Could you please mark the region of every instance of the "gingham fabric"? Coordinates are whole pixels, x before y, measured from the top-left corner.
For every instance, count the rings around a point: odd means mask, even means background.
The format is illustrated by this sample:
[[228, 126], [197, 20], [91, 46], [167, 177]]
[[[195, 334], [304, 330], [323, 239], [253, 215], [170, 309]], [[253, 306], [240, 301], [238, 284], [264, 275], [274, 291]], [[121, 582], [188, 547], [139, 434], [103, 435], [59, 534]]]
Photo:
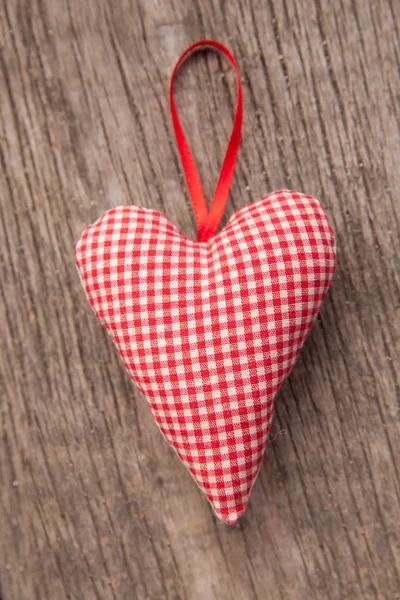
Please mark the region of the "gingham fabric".
[[207, 242], [197, 242], [185, 237], [159, 212], [132, 206], [119, 207], [106, 212], [100, 220], [85, 230], [76, 248], [76, 261], [90, 305], [114, 341], [129, 374], [149, 403], [156, 423], [209, 500], [217, 516], [231, 524], [236, 522], [246, 507], [251, 489], [259, 470], [271, 423], [274, 399], [283, 380], [292, 367], [325, 295], [335, 268], [334, 234], [318, 201], [309, 196], [286, 190], [274, 193], [242, 209], [233, 216], [223, 231]]

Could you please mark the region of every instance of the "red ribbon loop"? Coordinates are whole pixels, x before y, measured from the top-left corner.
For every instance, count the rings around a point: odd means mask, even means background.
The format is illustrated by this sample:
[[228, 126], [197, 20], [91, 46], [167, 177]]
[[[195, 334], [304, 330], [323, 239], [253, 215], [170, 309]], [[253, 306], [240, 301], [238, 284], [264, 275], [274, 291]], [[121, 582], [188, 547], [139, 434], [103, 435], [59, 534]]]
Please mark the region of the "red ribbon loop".
[[[182, 165], [193, 207], [198, 231], [198, 242], [206, 242], [215, 234], [221, 220], [225, 207], [231, 184], [239, 148], [242, 122], [242, 94], [239, 71], [235, 59], [228, 49], [221, 44], [211, 40], [202, 40], [188, 47], [178, 60], [173, 70], [170, 83], [170, 108], [177, 144], [181, 159]], [[184, 61], [195, 51], [207, 47], [215, 49], [225, 55], [233, 66], [237, 79], [237, 98], [236, 111], [231, 134], [212, 202], [209, 213], [205, 199], [196, 167], [181, 125], [178, 117], [173, 97], [173, 83], [177, 72]]]

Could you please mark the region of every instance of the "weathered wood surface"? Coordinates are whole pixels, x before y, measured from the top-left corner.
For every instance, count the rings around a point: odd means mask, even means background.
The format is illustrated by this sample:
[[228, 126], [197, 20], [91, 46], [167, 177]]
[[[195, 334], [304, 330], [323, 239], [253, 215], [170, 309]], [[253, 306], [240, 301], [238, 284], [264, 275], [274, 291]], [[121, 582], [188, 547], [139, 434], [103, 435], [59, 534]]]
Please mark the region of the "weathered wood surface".
[[[2, 600], [180, 599], [197, 600], [400, 598], [399, 278], [400, 149], [399, 142], [399, 3], [394, 0], [258, 0], [185, 2], [181, 0], [2, 0], [0, 11], [1, 235], [1, 425], [0, 579]], [[207, 36], [228, 44], [238, 59], [244, 87], [245, 119], [239, 160], [226, 216], [270, 191], [288, 186], [320, 197], [337, 231], [338, 267], [332, 288], [295, 368], [279, 394], [271, 439], [247, 513], [233, 529], [216, 520], [207, 502], [154, 425], [149, 410], [123, 370], [114, 347], [87, 305], [73, 261], [73, 248], [83, 228], [109, 208], [129, 202], [163, 210], [186, 235], [195, 236], [194, 221], [177, 158], [167, 104], [168, 79], [175, 60], [189, 43]], [[186, 66], [176, 85], [177, 103], [208, 194], [212, 191], [231, 126], [235, 97], [234, 76], [226, 62], [208, 52]]]

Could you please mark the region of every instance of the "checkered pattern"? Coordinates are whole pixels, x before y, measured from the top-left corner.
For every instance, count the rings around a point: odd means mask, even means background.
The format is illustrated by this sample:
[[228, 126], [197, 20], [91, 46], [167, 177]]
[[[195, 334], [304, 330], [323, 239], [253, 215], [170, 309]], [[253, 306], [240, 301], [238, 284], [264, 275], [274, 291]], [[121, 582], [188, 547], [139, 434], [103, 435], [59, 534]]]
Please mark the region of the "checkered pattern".
[[161, 213], [132, 206], [119, 207], [106, 212], [99, 221], [85, 230], [76, 248], [76, 261], [90, 305], [115, 342], [127, 370], [149, 403], [155, 420], [166, 439], [175, 450], [211, 503], [218, 517], [231, 524], [236, 522], [246, 507], [251, 489], [259, 470], [271, 423], [274, 399], [283, 380], [292, 367], [324, 297], [335, 269], [334, 234], [318, 201], [309, 196], [287, 190], [274, 193], [244, 208], [233, 216], [224, 230], [208, 242], [201, 243], [185, 238]]

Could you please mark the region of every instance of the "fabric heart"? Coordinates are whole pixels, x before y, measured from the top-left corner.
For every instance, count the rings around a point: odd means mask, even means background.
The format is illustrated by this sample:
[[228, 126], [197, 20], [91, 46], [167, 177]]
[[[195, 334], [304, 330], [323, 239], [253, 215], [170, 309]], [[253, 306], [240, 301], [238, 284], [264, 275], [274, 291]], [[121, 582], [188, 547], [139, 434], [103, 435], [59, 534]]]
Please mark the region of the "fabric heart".
[[[239, 149], [242, 120], [242, 93], [238, 67], [230, 51], [217, 42], [207, 40], [195, 43], [182, 54], [172, 73], [170, 88], [170, 107], [174, 129], [198, 229], [198, 241], [187, 239], [159, 212], [131, 206], [112, 209], [84, 231], [76, 249], [75, 258], [90, 305], [114, 340], [128, 372], [148, 401], [159, 428], [205, 493], [218, 517], [231, 524], [236, 522], [246, 507], [251, 489], [260, 467], [272, 419], [274, 399], [281, 383], [292, 367], [328, 288], [335, 266], [334, 234], [319, 202], [310, 196], [287, 190], [276, 192], [239, 211], [220, 234], [215, 236], [225, 207]], [[237, 105], [232, 131], [211, 206], [208, 210], [196, 168], [176, 111], [173, 96], [173, 80], [180, 66], [193, 51], [206, 46], [220, 51], [234, 65], [237, 81]]]
[[283, 380], [292, 367], [329, 286], [335, 267], [334, 233], [318, 201], [301, 193], [285, 190], [271, 194], [236, 213], [221, 233], [203, 243], [187, 239], [159, 212], [131, 206], [119, 207], [106, 212], [100, 220], [85, 230], [76, 248], [75, 258], [90, 305], [114, 341], [129, 374], [149, 403], [155, 420], [166, 439], [175, 450], [209, 500], [218, 517], [231, 524], [236, 522], [246, 507], [251, 489], [260, 467], [272, 419], [274, 398]]

